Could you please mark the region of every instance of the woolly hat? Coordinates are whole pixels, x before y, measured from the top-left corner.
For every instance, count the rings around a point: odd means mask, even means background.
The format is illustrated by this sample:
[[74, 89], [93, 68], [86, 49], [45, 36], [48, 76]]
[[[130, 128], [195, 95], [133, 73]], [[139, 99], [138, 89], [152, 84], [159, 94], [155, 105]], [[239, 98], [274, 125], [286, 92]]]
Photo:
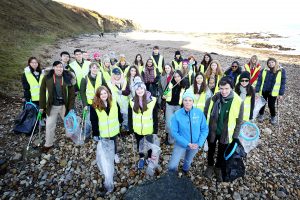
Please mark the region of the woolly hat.
[[146, 89], [146, 85], [142, 81], [140, 77], [135, 77], [134, 80], [134, 84], [133, 88], [134, 92], [140, 87], [144, 89], [145, 91]]
[[183, 101], [186, 97], [190, 97], [194, 102], [194, 94], [192, 90], [193, 89], [187, 89], [184, 93], [182, 97]]
[[116, 75], [120, 75], [121, 74], [121, 70], [118, 68], [114, 68], [112, 71], [112, 73]]
[[110, 58], [108, 56], [104, 56], [103, 59], [103, 63], [110, 63]]
[[187, 63], [188, 65], [189, 61], [188, 59], [184, 59], [182, 62], [182, 64], [185, 63]]
[[250, 80], [250, 73], [248, 71], [244, 71], [240, 74], [239, 81], [241, 81], [241, 79], [245, 78], [249, 80]]
[[181, 55], [180, 51], [178, 50], [176, 51], [175, 52], [175, 57], [177, 55]]
[[100, 52], [95, 52], [93, 55], [94, 60], [96, 57], [100, 57], [101, 56]]

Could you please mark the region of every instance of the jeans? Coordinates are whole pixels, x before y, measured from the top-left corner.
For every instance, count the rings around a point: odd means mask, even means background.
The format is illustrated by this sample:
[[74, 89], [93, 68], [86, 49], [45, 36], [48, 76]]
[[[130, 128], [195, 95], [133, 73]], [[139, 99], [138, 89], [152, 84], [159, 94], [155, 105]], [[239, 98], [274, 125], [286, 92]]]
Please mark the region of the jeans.
[[184, 171], [188, 171], [194, 158], [198, 151], [198, 149], [190, 149], [189, 147], [185, 148], [175, 143], [171, 158], [168, 165], [168, 168], [170, 172], [174, 172], [178, 170], [178, 165], [182, 156], [185, 154], [183, 168]]
[[178, 106], [169, 105], [167, 102], [166, 104], [166, 131], [168, 134], [168, 141], [171, 145], [172, 144], [174, 143], [174, 139], [171, 134], [171, 124], [170, 124], [172, 116], [173, 116], [176, 111], [180, 109], [180, 108], [179, 104]]

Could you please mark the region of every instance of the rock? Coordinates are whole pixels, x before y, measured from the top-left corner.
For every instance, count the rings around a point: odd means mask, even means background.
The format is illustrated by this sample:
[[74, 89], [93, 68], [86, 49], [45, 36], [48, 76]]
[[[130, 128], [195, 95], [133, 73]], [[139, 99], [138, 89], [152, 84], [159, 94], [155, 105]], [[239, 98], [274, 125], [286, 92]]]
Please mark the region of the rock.
[[12, 159], [12, 160], [17, 161], [21, 159], [22, 158], [22, 154], [18, 153], [16, 153]]
[[40, 161], [40, 163], [41, 165], [45, 165], [47, 161], [47, 160], [44, 159]]
[[276, 191], [276, 196], [280, 198], [285, 198], [287, 196], [283, 191], [279, 190]]
[[61, 160], [59, 163], [61, 167], [65, 167], [67, 165], [67, 161], [65, 160]]
[[239, 193], [238, 192], [234, 192], [232, 197], [233, 197], [234, 200], [241, 200], [241, 197]]
[[263, 129], [263, 132], [267, 135], [271, 135], [272, 134], [272, 130], [270, 128], [267, 128]]
[[121, 193], [122, 194], [126, 193], [127, 189], [128, 188], [125, 187], [121, 188], [120, 194]]

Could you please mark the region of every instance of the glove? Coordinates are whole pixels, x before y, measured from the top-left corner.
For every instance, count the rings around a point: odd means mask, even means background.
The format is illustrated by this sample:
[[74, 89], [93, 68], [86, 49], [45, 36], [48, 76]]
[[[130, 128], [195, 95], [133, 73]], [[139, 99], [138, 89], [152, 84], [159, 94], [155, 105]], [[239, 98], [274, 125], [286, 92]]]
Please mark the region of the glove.
[[97, 142], [100, 140], [100, 137], [98, 136], [94, 136], [93, 139], [96, 143]]
[[42, 119], [42, 115], [43, 111], [40, 111], [43, 109], [39, 109], [41, 110], [39, 111], [37, 116], [37, 120], [41, 120]]

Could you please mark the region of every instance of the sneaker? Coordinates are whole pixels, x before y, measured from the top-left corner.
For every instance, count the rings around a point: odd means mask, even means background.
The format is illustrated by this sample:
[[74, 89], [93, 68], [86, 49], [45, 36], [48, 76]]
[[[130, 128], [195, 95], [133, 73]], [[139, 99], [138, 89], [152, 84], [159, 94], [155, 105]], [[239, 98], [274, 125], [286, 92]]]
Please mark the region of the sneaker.
[[276, 125], [277, 124], [277, 120], [275, 115], [274, 117], [272, 117], [270, 118], [270, 122], [272, 125]]
[[53, 148], [53, 144], [52, 146], [46, 147], [47, 146], [42, 147], [41, 152], [44, 153], [48, 153], [49, 150]]
[[260, 113], [257, 118], [258, 122], [260, 122], [260, 123], [264, 121], [264, 115], [260, 115]]
[[144, 168], [145, 162], [144, 158], [140, 158], [138, 162], [138, 169], [143, 169]]
[[115, 154], [114, 159], [115, 163], [118, 164], [120, 163], [120, 159], [118, 155], [119, 154]]
[[223, 182], [222, 173], [221, 169], [219, 168], [215, 168], [215, 172], [214, 170], [216, 176], [216, 180], [219, 182]]
[[212, 179], [212, 178], [214, 171], [214, 167], [212, 166], [208, 166], [204, 173], [203, 174], [206, 178], [211, 179]]

